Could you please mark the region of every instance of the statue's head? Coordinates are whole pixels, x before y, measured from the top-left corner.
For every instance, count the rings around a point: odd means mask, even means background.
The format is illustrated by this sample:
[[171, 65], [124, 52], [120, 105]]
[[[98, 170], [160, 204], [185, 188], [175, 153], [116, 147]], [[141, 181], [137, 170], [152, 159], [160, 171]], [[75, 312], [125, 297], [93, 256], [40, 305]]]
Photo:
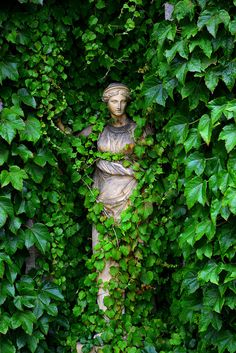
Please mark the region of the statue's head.
[[130, 100], [130, 92], [129, 88], [125, 85], [121, 83], [112, 83], [104, 90], [102, 98], [103, 102], [107, 103], [108, 108], [112, 116], [118, 118], [124, 115], [127, 104]]
[[127, 102], [131, 100], [130, 94], [130, 90], [129, 89], [125, 84], [121, 83], [112, 83], [108, 85], [108, 86], [104, 91], [102, 97], [103, 102], [107, 103], [111, 97], [116, 95], [119, 94], [123, 95], [126, 98]]

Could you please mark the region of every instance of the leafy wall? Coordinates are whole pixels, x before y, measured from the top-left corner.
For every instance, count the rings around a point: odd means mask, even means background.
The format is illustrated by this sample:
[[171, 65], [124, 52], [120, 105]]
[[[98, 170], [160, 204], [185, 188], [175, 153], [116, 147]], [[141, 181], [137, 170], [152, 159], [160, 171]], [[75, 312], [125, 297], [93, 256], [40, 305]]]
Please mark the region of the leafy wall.
[[[236, 141], [234, 84], [236, 76], [235, 48], [236, 14], [234, 1], [173, 1], [174, 13], [165, 19], [164, 1], [129, 0], [123, 1], [74, 1], [10, 0], [0, 6], [0, 81], [1, 113], [0, 139], [1, 190], [0, 199], [0, 288], [0, 351], [4, 353], [53, 352], [63, 353], [73, 351], [77, 340], [84, 343], [85, 351], [89, 352], [93, 344], [102, 344], [104, 352], [139, 353], [236, 352], [235, 326], [236, 270], [235, 264], [236, 162], [235, 149]], [[91, 189], [93, 168], [97, 158], [119, 159], [123, 156], [100, 155], [96, 150], [97, 137], [107, 120], [106, 109], [100, 99], [102, 89], [111, 81], [123, 81], [131, 87], [134, 99], [129, 108], [129, 114], [137, 123], [137, 141], [145, 124], [153, 125], [154, 135], [138, 142], [132, 163], [136, 172], [138, 187], [132, 198], [133, 205], [124, 213], [120, 227], [101, 215], [101, 205], [95, 203], [96, 192]], [[121, 265], [113, 270], [113, 280], [110, 285], [111, 297], [107, 299], [109, 326], [96, 306], [96, 270], [101, 270], [107, 258], [114, 258]], [[98, 254], [91, 256], [91, 225], [95, 222], [101, 234], [109, 234], [109, 242], [105, 236]], [[93, 134], [87, 139], [74, 135], [87, 125], [93, 125]], [[60, 120], [67, 127], [63, 133], [58, 127]], [[94, 342], [93, 336], [101, 331], [103, 335]]]

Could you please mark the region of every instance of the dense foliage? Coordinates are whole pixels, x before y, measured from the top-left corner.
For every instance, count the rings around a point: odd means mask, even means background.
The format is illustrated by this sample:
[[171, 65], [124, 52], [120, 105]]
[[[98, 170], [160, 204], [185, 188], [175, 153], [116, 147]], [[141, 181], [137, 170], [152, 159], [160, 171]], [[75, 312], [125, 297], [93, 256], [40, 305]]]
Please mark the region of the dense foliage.
[[[10, 0], [0, 6], [0, 98], [0, 163], [1, 167], [0, 218], [0, 353], [54, 352], [63, 353], [75, 351], [75, 344], [78, 340], [84, 343], [84, 351], [88, 353], [94, 344], [101, 346], [103, 352], [142, 353], [236, 352], [235, 324], [236, 288], [235, 246], [236, 182], [236, 111], [233, 90], [236, 77], [235, 41], [236, 31], [236, 1], [191, 0], [171, 1], [174, 9], [163, 1], [131, 0], [122, 1], [98, 0], [61, 2], [52, 0]], [[139, 184], [132, 197], [132, 206], [123, 214], [120, 226], [101, 214], [102, 206], [95, 202], [97, 193], [92, 187], [92, 175], [95, 161], [99, 158], [121, 160], [123, 156], [97, 153], [95, 141], [107, 120], [106, 108], [100, 99], [102, 90], [112, 81], [120, 81], [129, 85], [133, 92], [133, 101], [129, 108], [129, 114], [137, 123], [136, 135], [137, 143], [132, 161], [124, 160], [125, 165], [132, 163]], [[120, 264], [113, 268], [113, 278], [109, 287], [111, 296], [106, 299], [108, 324], [96, 304], [97, 287], [96, 276], [110, 257]], [[103, 238], [94, 256], [91, 250], [91, 224], [96, 224]], [[89, 125], [93, 125], [93, 133], [87, 138], [76, 136], [76, 132]], [[154, 134], [143, 140], [139, 138], [146, 123], [153, 126]], [[57, 127], [60, 119], [67, 128], [63, 132]], [[103, 333], [98, 338], [93, 338], [96, 333]]]

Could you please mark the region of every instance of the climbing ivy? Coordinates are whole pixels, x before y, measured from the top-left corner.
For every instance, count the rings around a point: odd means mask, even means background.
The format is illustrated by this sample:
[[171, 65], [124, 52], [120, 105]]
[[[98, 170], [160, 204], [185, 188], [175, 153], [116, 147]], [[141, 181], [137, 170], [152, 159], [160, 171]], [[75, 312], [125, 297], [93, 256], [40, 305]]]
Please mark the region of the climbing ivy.
[[[96, 344], [102, 352], [142, 353], [236, 352], [235, 327], [235, 219], [236, 207], [235, 150], [236, 142], [234, 85], [236, 77], [235, 49], [236, 21], [235, 1], [187, 0], [166, 2], [162, 1], [131, 0], [121, 1], [90, 0], [86, 2], [43, 0], [10, 0], [0, 6], [0, 120], [0, 188], [0, 351], [10, 353], [75, 352], [75, 343], [80, 340], [86, 353]], [[97, 152], [96, 141], [108, 119], [106, 107], [101, 101], [102, 89], [115, 80], [130, 85], [133, 100], [128, 109], [130, 117], [136, 122], [136, 145], [130, 161], [124, 156]], [[121, 161], [126, 166], [133, 165], [138, 185], [131, 198], [131, 205], [122, 215], [120, 225], [102, 214], [102, 205], [96, 202], [98, 191], [92, 188], [92, 179], [95, 163], [98, 158]], [[105, 299], [107, 322], [96, 304], [98, 287], [97, 274], [109, 258], [120, 264], [112, 268], [113, 279], [109, 283], [110, 296]], [[102, 238], [93, 255], [91, 245], [92, 224], [96, 226]], [[78, 136], [78, 132], [89, 125], [93, 127], [90, 137]], [[151, 126], [153, 134], [143, 139], [141, 134], [146, 125]]]

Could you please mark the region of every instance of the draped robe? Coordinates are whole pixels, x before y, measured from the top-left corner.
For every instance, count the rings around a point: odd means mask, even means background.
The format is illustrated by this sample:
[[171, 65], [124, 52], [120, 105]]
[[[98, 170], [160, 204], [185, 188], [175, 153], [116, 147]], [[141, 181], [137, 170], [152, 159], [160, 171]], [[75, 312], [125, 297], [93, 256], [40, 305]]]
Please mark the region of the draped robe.
[[[129, 198], [137, 184], [132, 167], [124, 167], [120, 161], [109, 161], [101, 159], [97, 162], [94, 177], [94, 187], [99, 189], [99, 195], [96, 202], [102, 202], [104, 206], [103, 213], [109, 217], [113, 217], [115, 221], [119, 222], [121, 212], [127, 208], [129, 204]], [[121, 153], [131, 153], [135, 143], [134, 138], [134, 131], [137, 125], [130, 120], [127, 125], [119, 127], [109, 125], [108, 124], [100, 135], [97, 144], [98, 150], [102, 152]], [[106, 260], [105, 267], [99, 274], [98, 279], [102, 279], [98, 294], [98, 305], [101, 310], [106, 310], [106, 307], [103, 301], [105, 296], [109, 295], [109, 292], [103, 288], [103, 283], [107, 282], [111, 279], [110, 270], [111, 266], [117, 266], [116, 262], [112, 260]], [[92, 237], [93, 249], [98, 242], [98, 233], [94, 225], [93, 227]]]

